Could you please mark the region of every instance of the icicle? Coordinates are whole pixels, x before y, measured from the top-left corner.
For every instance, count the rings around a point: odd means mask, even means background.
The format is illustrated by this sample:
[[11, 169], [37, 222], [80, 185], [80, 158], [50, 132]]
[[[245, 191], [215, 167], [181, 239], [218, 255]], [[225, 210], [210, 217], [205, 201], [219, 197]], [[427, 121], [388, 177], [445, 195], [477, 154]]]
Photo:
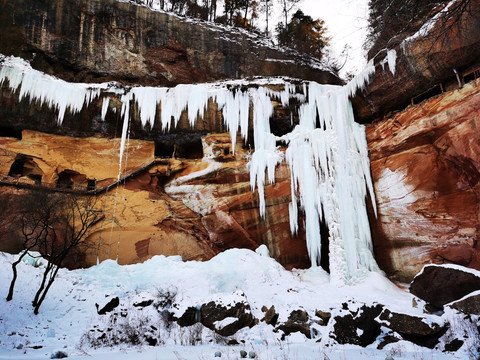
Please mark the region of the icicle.
[[121, 140], [119, 152], [119, 170], [117, 178], [120, 180], [121, 174], [123, 157], [127, 135], [127, 131], [129, 127], [130, 115], [129, 117], [130, 111], [130, 102], [132, 98], [133, 92], [129, 92], [121, 97], [122, 107], [121, 111], [121, 115], [124, 119], [123, 123]]
[[106, 114], [109, 106], [110, 98], [108, 97], [104, 97], [103, 99], [102, 106], [101, 117], [102, 121], [105, 121]]
[[276, 146], [276, 139], [274, 135], [270, 133], [269, 119], [273, 113], [273, 106], [265, 88], [260, 88], [257, 90], [251, 88], [251, 100], [253, 105], [254, 138], [255, 150], [248, 164], [250, 171], [250, 180], [252, 191], [257, 187], [259, 198], [259, 205], [260, 215], [264, 218], [266, 208], [264, 191], [265, 181], [265, 172], [267, 172], [269, 184], [273, 184], [275, 180], [275, 169], [277, 165], [282, 159], [282, 155]]
[[63, 122], [66, 109], [68, 108], [72, 114], [79, 112], [82, 108], [100, 95], [100, 87], [104, 87], [103, 85], [72, 83], [67, 82], [45, 74], [35, 70], [25, 61], [19, 58], [12, 57], [8, 57], [3, 60], [2, 68], [0, 71], [0, 85], [8, 79], [10, 88], [14, 93], [20, 86], [19, 97], [20, 100], [25, 97], [29, 97], [31, 102], [35, 100], [59, 111], [57, 121], [59, 125]]
[[396, 68], [396, 64], [397, 54], [395, 50], [394, 49], [387, 51], [387, 59], [389, 68], [393, 76], [394, 75], [395, 75]]
[[368, 83], [371, 75], [375, 73], [375, 68], [373, 59], [368, 62], [366, 67], [357, 75], [351, 80], [350, 80], [346, 86], [347, 92], [352, 98], [358, 90], [363, 90]]

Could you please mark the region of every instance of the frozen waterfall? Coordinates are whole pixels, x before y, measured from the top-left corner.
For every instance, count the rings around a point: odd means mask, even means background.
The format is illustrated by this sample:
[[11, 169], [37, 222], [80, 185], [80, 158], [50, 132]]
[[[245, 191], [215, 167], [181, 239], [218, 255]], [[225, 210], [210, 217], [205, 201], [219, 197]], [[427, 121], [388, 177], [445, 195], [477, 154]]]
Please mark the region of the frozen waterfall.
[[[136, 102], [142, 125], [150, 124], [153, 128], [160, 104], [161, 110], [158, 117], [163, 130], [168, 131], [177, 124], [183, 111], [187, 111], [189, 122], [193, 126], [198, 118], [202, 118], [209, 101], [216, 102], [223, 115], [223, 121], [231, 136], [233, 151], [238, 130], [247, 141], [250, 114], [253, 122], [254, 148], [248, 163], [252, 189], [258, 191], [261, 217], [266, 215], [264, 188], [266, 183], [275, 183], [275, 167], [284, 160], [288, 164], [291, 174], [291, 187], [290, 222], [291, 232], [296, 233], [299, 228], [299, 211], [304, 213], [307, 244], [312, 266], [319, 266], [321, 254], [320, 222], [324, 221], [328, 229], [331, 281], [341, 284], [350, 284], [358, 281], [370, 271], [378, 270], [372, 252], [371, 239], [366, 207], [367, 191], [375, 209], [375, 203], [364, 126], [355, 123], [349, 96], [366, 84], [375, 68], [371, 62], [364, 72], [346, 86], [319, 85], [313, 82], [303, 84], [302, 91], [297, 93], [296, 86], [285, 79], [259, 79], [245, 91], [239, 90], [240, 85], [249, 85], [247, 81], [232, 81], [208, 84], [182, 85], [172, 88], [137, 87], [123, 88], [116, 84], [72, 84], [33, 70], [27, 62], [13, 57], [2, 57], [0, 61], [0, 86], [6, 81], [12, 92], [19, 90], [20, 98], [29, 97], [58, 111], [58, 124], [62, 124], [67, 108], [73, 114], [103, 94], [101, 118], [105, 119], [111, 98], [116, 97], [122, 102], [121, 115], [123, 119], [119, 169], [121, 170], [131, 117], [132, 102]], [[273, 114], [272, 98], [287, 106], [293, 96], [303, 103], [299, 109], [299, 124], [289, 133], [280, 138], [270, 132], [270, 120]], [[386, 60], [394, 73], [395, 54], [389, 53]], [[270, 88], [271, 84], [282, 85], [284, 90], [276, 92]], [[286, 145], [286, 152], [279, 151], [278, 143]]]

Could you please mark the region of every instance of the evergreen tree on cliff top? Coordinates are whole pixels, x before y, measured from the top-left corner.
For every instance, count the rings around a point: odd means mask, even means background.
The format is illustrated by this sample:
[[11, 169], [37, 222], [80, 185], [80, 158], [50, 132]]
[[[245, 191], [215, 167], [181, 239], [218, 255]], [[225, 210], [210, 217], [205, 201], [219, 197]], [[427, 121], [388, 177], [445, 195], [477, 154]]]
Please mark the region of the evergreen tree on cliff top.
[[297, 12], [293, 15], [291, 20], [286, 26], [282, 23], [277, 24], [277, 38], [280, 45], [287, 46], [301, 52], [320, 59], [322, 57], [324, 49], [328, 44], [329, 39], [326, 35], [326, 28], [323, 20], [319, 19], [314, 19], [310, 16], [304, 14], [301, 10], [297, 10]]

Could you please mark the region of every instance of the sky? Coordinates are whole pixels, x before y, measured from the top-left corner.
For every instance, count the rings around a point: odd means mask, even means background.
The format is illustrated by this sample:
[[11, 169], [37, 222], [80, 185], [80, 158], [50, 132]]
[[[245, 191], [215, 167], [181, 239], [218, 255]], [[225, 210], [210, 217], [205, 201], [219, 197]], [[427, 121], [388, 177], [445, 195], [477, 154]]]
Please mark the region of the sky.
[[[331, 38], [332, 54], [339, 56], [346, 44], [350, 45], [349, 58], [345, 66], [340, 73], [344, 75], [348, 72], [352, 72], [355, 74], [362, 70], [366, 64], [362, 45], [364, 41], [367, 27], [368, 9], [368, 0], [303, 0], [300, 5], [301, 10], [315, 19], [319, 18], [325, 21], [326, 26], [328, 30], [328, 34]], [[341, 58], [340, 63], [343, 64], [345, 58]], [[278, 14], [277, 23], [280, 19], [280, 14]]]

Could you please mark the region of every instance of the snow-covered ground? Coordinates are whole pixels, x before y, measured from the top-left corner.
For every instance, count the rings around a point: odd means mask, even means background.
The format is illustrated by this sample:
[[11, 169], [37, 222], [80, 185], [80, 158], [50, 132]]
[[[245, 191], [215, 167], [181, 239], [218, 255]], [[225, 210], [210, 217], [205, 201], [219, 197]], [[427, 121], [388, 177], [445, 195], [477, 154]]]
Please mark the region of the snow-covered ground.
[[[293, 333], [281, 341], [282, 331], [274, 332], [272, 326], [261, 321], [251, 329], [245, 328], [225, 339], [199, 324], [182, 328], [175, 323], [162, 320], [162, 309], [154, 306], [138, 307], [132, 305], [143, 300], [164, 299], [165, 309], [179, 316], [190, 306], [195, 307], [210, 301], [227, 304], [242, 299], [247, 301], [255, 318], [262, 319], [265, 315], [260, 308], [274, 305], [280, 321], [285, 321], [291, 311], [301, 309], [312, 315], [318, 310], [329, 311], [334, 316], [341, 311], [342, 304], [348, 300], [369, 304], [381, 303], [393, 311], [422, 315], [422, 306], [412, 307], [412, 295], [398, 288], [380, 274], [373, 271], [363, 284], [337, 287], [330, 284], [328, 274], [318, 268], [288, 271], [266, 255], [264, 248], [258, 252], [242, 249], [229, 250], [206, 262], [184, 262], [178, 257], [157, 256], [141, 264], [121, 266], [110, 260], [88, 269], [69, 271], [62, 268], [37, 316], [33, 314], [31, 303], [42, 272], [42, 265], [36, 267], [24, 262], [18, 266], [19, 274], [13, 301], [5, 301], [11, 278], [11, 264], [18, 255], [0, 253], [0, 359], [45, 359], [58, 350], [64, 351], [70, 359], [191, 359], [213, 359], [218, 351], [227, 359], [239, 359], [241, 350], [255, 353], [257, 359], [385, 359], [389, 357], [405, 359], [468, 359], [468, 351], [462, 349], [455, 354], [426, 349], [403, 341], [388, 345], [382, 350], [376, 350], [379, 340], [366, 348], [350, 345], [338, 345], [327, 335], [331, 326], [310, 325], [318, 331], [310, 340], [299, 333]], [[96, 338], [107, 328], [113, 328], [113, 332], [130, 327], [151, 331], [153, 324], [155, 329], [155, 336], [160, 339], [158, 346], [120, 344], [109, 347], [92, 348], [88, 340], [89, 334]], [[119, 296], [120, 306], [107, 315], [98, 315], [95, 304], [104, 304], [113, 296]], [[224, 341], [237, 340], [238, 345], [228, 346]], [[111, 315], [116, 312], [118, 317]]]

